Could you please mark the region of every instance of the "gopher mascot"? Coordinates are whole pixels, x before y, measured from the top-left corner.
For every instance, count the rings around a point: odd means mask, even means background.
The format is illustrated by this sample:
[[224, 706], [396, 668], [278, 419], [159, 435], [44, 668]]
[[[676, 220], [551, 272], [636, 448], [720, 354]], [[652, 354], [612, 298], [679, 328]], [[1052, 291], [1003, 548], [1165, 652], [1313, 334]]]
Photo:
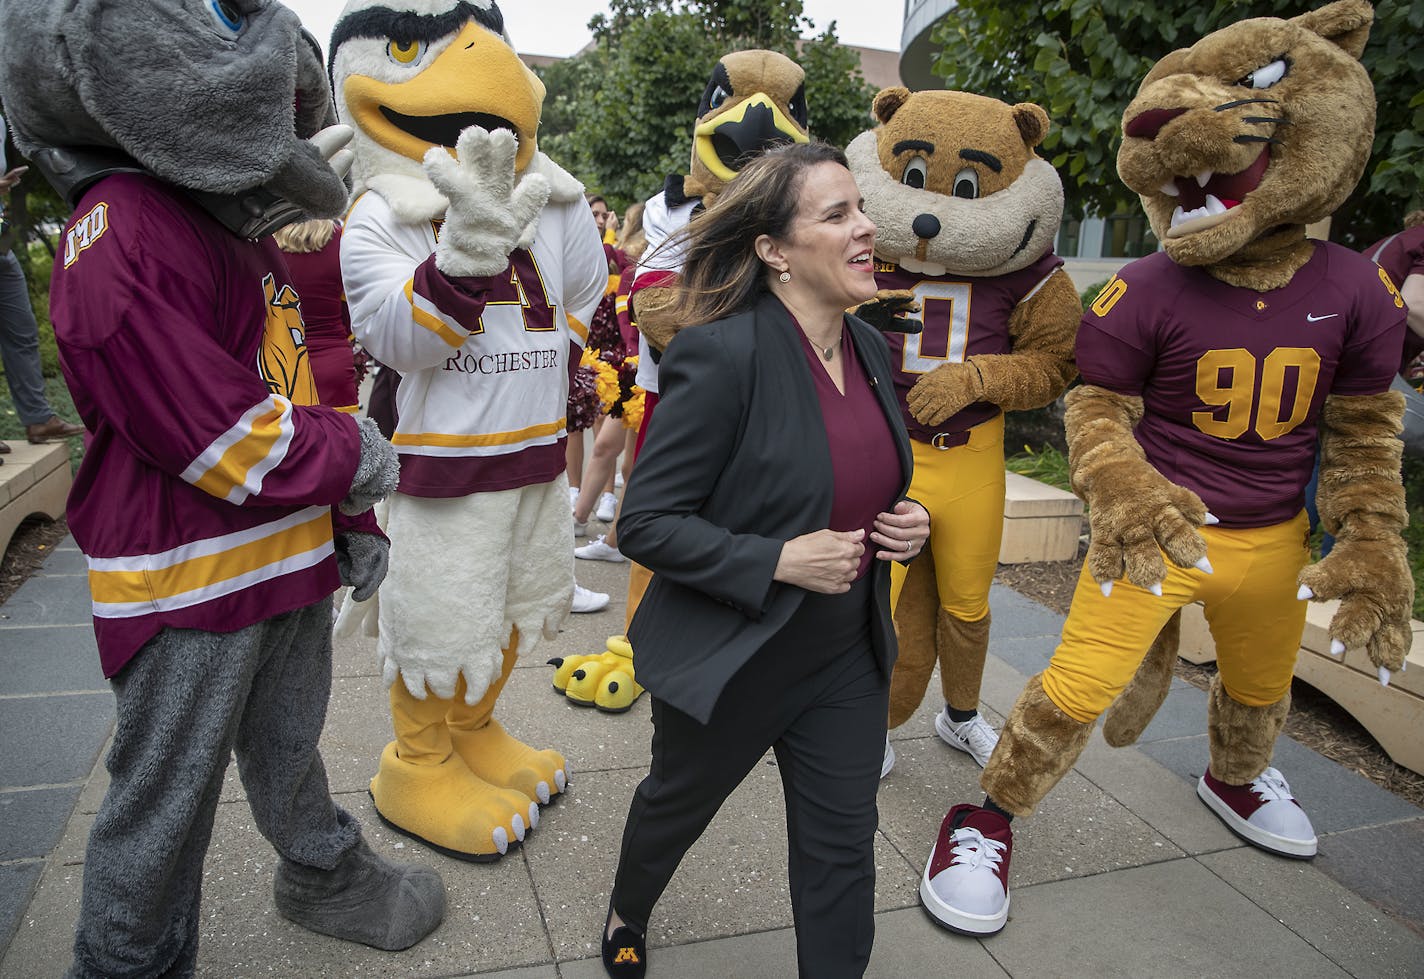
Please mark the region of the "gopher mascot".
[[[878, 93], [872, 110], [882, 125], [853, 139], [846, 154], [877, 230], [875, 250], [878, 296], [857, 313], [889, 331], [910, 310], [917, 310], [920, 332], [885, 332], [896, 369], [895, 383], [916, 458], [910, 495], [927, 507], [932, 517], [930, 545], [910, 566], [892, 565], [892, 589], [900, 651], [891, 683], [889, 727], [900, 727], [921, 703], [936, 660], [940, 665], [945, 708], [935, 717], [935, 730], [945, 742], [985, 765], [998, 736], [976, 710], [991, 628], [988, 598], [1000, 551], [1005, 489], [1003, 411], [1039, 408], [1058, 398], [1074, 376], [1073, 348], [1081, 307], [1076, 290], [1052, 247], [1064, 206], [1059, 176], [1034, 150], [1049, 130], [1047, 114], [1037, 104], [1014, 105], [963, 92], [942, 91], [915, 93], [897, 86]], [[893, 766], [894, 753], [887, 739], [884, 774]]]
[[227, 767], [234, 753], [255, 826], [278, 853], [272, 894], [278, 913], [310, 930], [386, 949], [406, 949], [440, 924], [444, 887], [433, 870], [389, 864], [367, 846], [356, 820], [332, 801], [319, 748], [331, 681], [331, 593], [344, 582], [366, 598], [385, 573], [387, 542], [363, 512], [396, 485], [396, 455], [371, 424], [316, 404], [298, 292], [271, 232], [305, 217], [336, 217], [346, 204], [347, 130], [336, 125], [318, 47], [289, 9], [264, 0], [196, 4], [179, 0], [8, 0], [0, 6], [0, 90], [18, 143], [73, 209], [54, 268], [51, 308], [64, 376], [92, 438], [66, 509], [70, 527], [87, 560], [98, 651], [115, 696], [118, 723], [105, 761], [111, 781], [90, 832], [70, 976], [192, 976], [198, 956], [202, 868]]
[[[1364, 645], [1385, 682], [1408, 652], [1413, 585], [1400, 532], [1407, 519], [1400, 477], [1402, 401], [1389, 387], [1400, 359], [1406, 309], [1388, 275], [1354, 251], [1305, 237], [1305, 224], [1326, 217], [1346, 198], [1363, 172], [1373, 135], [1374, 93], [1360, 60], [1374, 12], [1363, 0], [1341, 0], [1295, 18], [1243, 20], [1167, 56], [1149, 72], [1124, 114], [1118, 173], [1141, 200], [1164, 251], [1132, 263], [1111, 280], [1083, 317], [1075, 354], [1085, 384], [1069, 395], [1066, 424], [1073, 484], [1090, 508], [1092, 542], [1059, 646], [1048, 668], [1028, 681], [982, 777], [984, 806], [958, 805], [947, 814], [920, 888], [922, 903], [946, 927], [975, 934], [995, 933], [1007, 919], [1012, 816], [1029, 814], [1078, 759], [1096, 719], [1122, 694], [1108, 724], [1111, 741], [1134, 738], [1166, 690], [1180, 607], [1201, 600], [1216, 643], [1219, 669], [1209, 700], [1210, 765], [1196, 792], [1232, 831], [1259, 848], [1298, 859], [1313, 856], [1318, 842], [1309, 819], [1269, 760], [1284, 722], [1307, 598], [1341, 599], [1329, 629], [1337, 651]], [[1338, 543], [1330, 555], [1309, 567], [1303, 496], [1320, 440], [1319, 513]]]
[[[689, 175], [668, 175], [663, 191], [646, 202], [642, 216], [646, 243], [628, 294], [628, 314], [640, 333], [636, 384], [646, 393], [637, 446], [641, 444], [657, 402], [657, 362], [662, 350], [682, 326], [671, 314], [676, 297], [683, 247], [677, 236], [694, 215], [710, 205], [724, 186], [751, 157], [776, 144], [809, 142], [803, 69], [784, 55], [764, 49], [728, 53], [716, 63], [698, 106]], [[625, 636], [610, 637], [604, 654], [554, 659], [554, 688], [578, 703], [591, 704], [610, 712], [626, 711], [643, 690], [635, 683], [631, 648]], [[634, 562], [630, 566], [626, 623], [630, 623], [652, 574]]]
[[339, 114], [353, 126], [355, 197], [341, 240], [342, 271], [355, 335], [375, 358], [401, 373], [394, 444], [401, 456], [401, 481], [389, 504], [390, 572], [380, 597], [378, 654], [390, 698], [395, 738], [385, 749], [370, 787], [376, 809], [390, 825], [450, 856], [476, 862], [497, 859], [535, 827], [540, 809], [566, 788], [567, 765], [558, 751], [533, 749], [509, 735], [491, 715], [518, 656], [555, 635], [569, 613], [574, 588], [565, 460], [568, 381], [608, 278], [603, 249], [581, 185], [537, 150], [537, 132], [545, 90], [506, 38], [498, 5], [450, 0], [409, 0], [400, 12], [367, 0], [348, 3], [333, 32], [331, 70]]

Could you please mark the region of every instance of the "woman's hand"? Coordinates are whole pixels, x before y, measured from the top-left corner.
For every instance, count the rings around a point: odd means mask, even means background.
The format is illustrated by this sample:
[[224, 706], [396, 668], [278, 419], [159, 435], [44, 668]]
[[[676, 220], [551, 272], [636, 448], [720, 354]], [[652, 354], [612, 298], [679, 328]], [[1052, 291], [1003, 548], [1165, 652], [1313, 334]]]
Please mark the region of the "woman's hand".
[[789, 540], [784, 544], [773, 576], [774, 580], [784, 582], [821, 594], [840, 594], [848, 591], [858, 569], [860, 559], [865, 550], [863, 530], [843, 532], [824, 529]]
[[926, 509], [917, 502], [902, 500], [895, 505], [893, 512], [878, 514], [871, 538], [883, 548], [874, 556], [881, 560], [908, 560], [918, 555], [929, 535], [930, 518]]

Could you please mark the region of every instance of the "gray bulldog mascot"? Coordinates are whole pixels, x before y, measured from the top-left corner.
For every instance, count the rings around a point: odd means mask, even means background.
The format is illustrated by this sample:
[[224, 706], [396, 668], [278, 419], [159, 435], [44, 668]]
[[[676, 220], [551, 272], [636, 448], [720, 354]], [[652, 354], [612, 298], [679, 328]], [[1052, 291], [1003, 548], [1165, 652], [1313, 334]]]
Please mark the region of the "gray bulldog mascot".
[[71, 976], [191, 976], [197, 960], [201, 871], [228, 760], [234, 751], [255, 824], [278, 852], [274, 889], [277, 911], [307, 929], [385, 949], [407, 948], [432, 931], [444, 915], [444, 886], [432, 870], [392, 865], [370, 851], [355, 820], [333, 802], [317, 746], [331, 683], [331, 594], [343, 581], [368, 596], [384, 576], [388, 543], [363, 512], [395, 486], [395, 453], [370, 424], [316, 404], [297, 295], [270, 232], [304, 216], [336, 216], [345, 208], [348, 132], [338, 127], [319, 51], [292, 12], [267, 0], [6, 0], [0, 3], [0, 91], [17, 143], [75, 208], [55, 263], [51, 307], [63, 371], [92, 440], [68, 503], [68, 523], [88, 561], [96, 641], [117, 701], [117, 729], [106, 762], [112, 781], [90, 834]]

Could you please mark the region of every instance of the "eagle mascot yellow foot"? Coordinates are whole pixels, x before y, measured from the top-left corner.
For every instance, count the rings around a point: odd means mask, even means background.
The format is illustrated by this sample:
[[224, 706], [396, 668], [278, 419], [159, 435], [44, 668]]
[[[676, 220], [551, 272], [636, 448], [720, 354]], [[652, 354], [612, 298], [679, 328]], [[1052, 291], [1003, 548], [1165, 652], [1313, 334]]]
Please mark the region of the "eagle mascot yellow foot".
[[494, 860], [537, 825], [539, 809], [567, 789], [567, 764], [556, 750], [531, 748], [514, 737], [492, 715], [517, 657], [556, 634], [569, 613], [573, 584], [564, 453], [569, 366], [581, 357], [590, 321], [607, 285], [607, 262], [580, 184], [538, 151], [537, 131], [545, 89], [514, 51], [494, 1], [408, 0], [393, 9], [374, 0], [352, 0], [333, 31], [331, 70], [338, 112], [355, 130], [354, 199], [343, 234], [342, 272], [355, 335], [374, 356], [402, 374], [395, 444], [401, 456], [401, 483], [390, 505], [391, 566], [380, 601], [378, 653], [390, 697], [395, 740], [384, 750], [370, 788], [377, 810], [392, 826], [462, 860]]

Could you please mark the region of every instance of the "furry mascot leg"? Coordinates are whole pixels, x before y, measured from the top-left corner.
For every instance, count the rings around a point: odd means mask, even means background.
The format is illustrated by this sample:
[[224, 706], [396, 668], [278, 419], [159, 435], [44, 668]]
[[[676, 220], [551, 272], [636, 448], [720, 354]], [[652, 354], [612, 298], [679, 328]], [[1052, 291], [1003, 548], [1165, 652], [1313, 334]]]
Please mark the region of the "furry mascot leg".
[[[490, 686], [483, 698], [472, 707], [464, 702], [464, 678], [459, 681], [455, 697], [450, 701], [446, 719], [453, 749], [475, 775], [492, 784], [512, 789], [545, 805], [565, 788], [567, 765], [562, 755], [552, 749], [536, 750], [509, 735], [492, 715], [494, 704], [510, 675], [517, 657], [518, 635], [517, 629], [505, 651], [501, 674]], [[531, 830], [537, 820], [531, 813]]]
[[1210, 770], [1213, 778], [1230, 785], [1243, 785], [1252, 781], [1268, 767], [1276, 740], [1283, 728], [1288, 714], [1291, 700], [1289, 692], [1278, 702], [1262, 707], [1245, 706], [1229, 696], [1218, 677], [1213, 677], [1210, 689], [1208, 723], [1210, 750]]
[[537, 820], [537, 804], [531, 796], [489, 783], [473, 773], [455, 749], [447, 719], [456, 700], [436, 697], [427, 690], [424, 699], [416, 699], [401, 681], [390, 685], [390, 702], [396, 739], [386, 746], [369, 788], [377, 811], [388, 825], [454, 858], [477, 862], [494, 861], [522, 838]]
[[1074, 720], [1057, 707], [1043, 689], [1039, 673], [1029, 680], [1006, 721], [998, 744], [981, 777], [981, 786], [996, 805], [1015, 816], [1027, 816], [1071, 768], [1087, 745], [1094, 723]]
[[894, 621], [900, 652], [892, 672], [888, 724], [891, 729], [901, 726], [922, 703], [935, 663], [937, 631], [935, 610], [940, 608], [932, 552], [927, 548], [908, 566], [905, 579], [896, 601]]
[[1135, 743], [1155, 715], [1168, 694], [1179, 646], [1181, 613], [1177, 610], [1164, 626], [1152, 644], [1132, 680], [1109, 708], [1104, 717], [1104, 739], [1114, 747], [1123, 747]]
[[956, 710], [977, 710], [989, 641], [991, 615], [986, 613], [983, 618], [971, 622], [960, 619], [941, 609], [937, 624], [936, 649], [940, 666], [942, 687], [946, 703]]
[[1317, 838], [1308, 816], [1292, 795], [1288, 784], [1279, 771], [1269, 765], [1274, 744], [1285, 724], [1290, 704], [1289, 691], [1278, 702], [1258, 707], [1243, 705], [1229, 695], [1218, 676], [1213, 678], [1209, 701], [1208, 728], [1210, 748], [1210, 770], [1198, 780], [1197, 795], [1238, 836], [1259, 848], [1286, 857], [1309, 859], [1317, 853]]

